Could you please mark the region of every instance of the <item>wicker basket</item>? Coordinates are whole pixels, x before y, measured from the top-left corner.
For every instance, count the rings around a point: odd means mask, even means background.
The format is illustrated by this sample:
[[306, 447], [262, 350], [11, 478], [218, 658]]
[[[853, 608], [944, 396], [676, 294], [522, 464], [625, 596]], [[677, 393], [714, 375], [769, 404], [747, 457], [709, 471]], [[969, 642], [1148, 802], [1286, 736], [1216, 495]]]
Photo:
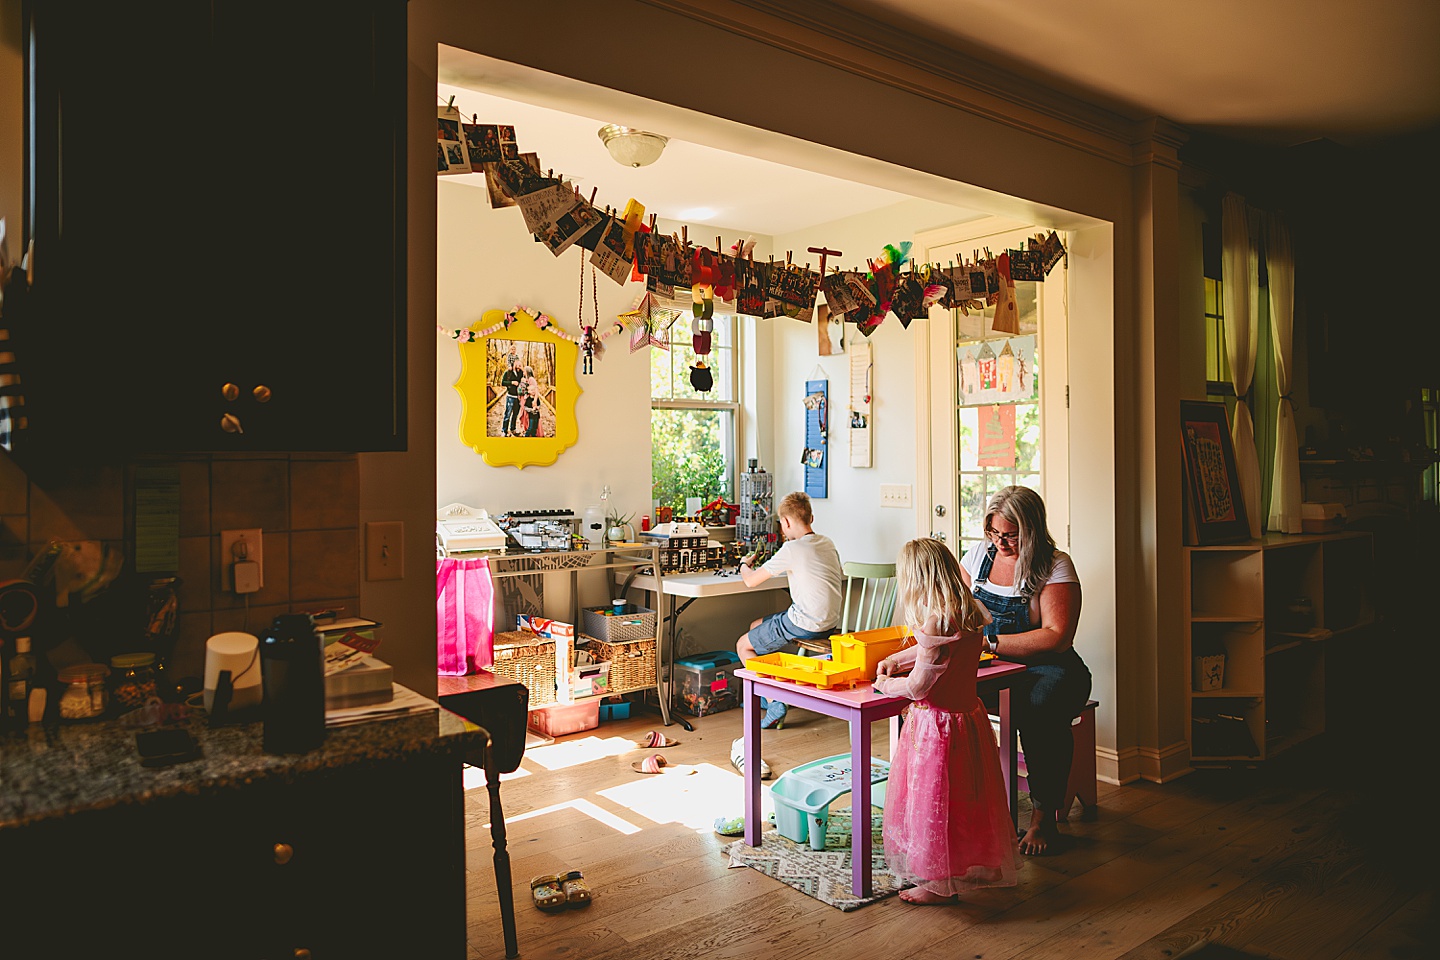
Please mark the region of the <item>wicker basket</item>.
[[609, 615], [610, 607], [584, 608], [583, 613], [583, 632], [607, 644], [630, 640], [653, 639], [657, 636], [657, 611], [642, 606], [628, 605], [629, 612], [619, 616]]
[[597, 661], [610, 661], [609, 686], [611, 693], [620, 693], [635, 689], [654, 686], [656, 682], [656, 658], [657, 640], [653, 638], [616, 642], [608, 642], [588, 637], [590, 650]]
[[495, 675], [519, 682], [527, 688], [531, 707], [553, 703], [556, 699], [556, 650], [554, 642], [525, 631], [505, 631], [494, 635], [494, 663], [491, 669]]

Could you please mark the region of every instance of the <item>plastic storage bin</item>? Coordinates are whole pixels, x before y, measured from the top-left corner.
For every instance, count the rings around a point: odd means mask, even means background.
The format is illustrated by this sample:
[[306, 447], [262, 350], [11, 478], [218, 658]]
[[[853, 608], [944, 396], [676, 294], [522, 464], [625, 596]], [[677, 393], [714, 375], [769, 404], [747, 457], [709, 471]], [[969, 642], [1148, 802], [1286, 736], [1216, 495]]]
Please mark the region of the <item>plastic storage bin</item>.
[[862, 668], [862, 680], [874, 680], [879, 662], [902, 648], [910, 636], [910, 628], [900, 625], [831, 636], [832, 657], [835, 662]]
[[692, 716], [701, 717], [739, 706], [744, 684], [733, 672], [741, 666], [738, 655], [733, 651], [712, 651], [695, 655], [676, 661], [677, 689], [675, 709]]
[[528, 715], [528, 726], [533, 730], [547, 737], [557, 737], [593, 729], [599, 725], [600, 701], [597, 697], [566, 704], [556, 703], [530, 709]]
[[[808, 842], [812, 850], [824, 851], [830, 803], [851, 790], [851, 755], [841, 754], [803, 764], [783, 773], [772, 786], [771, 793], [777, 832], [796, 843]], [[884, 807], [889, 768], [888, 760], [871, 758], [872, 806]], [[868, 810], [867, 817], [853, 825], [853, 829], [868, 829]]]

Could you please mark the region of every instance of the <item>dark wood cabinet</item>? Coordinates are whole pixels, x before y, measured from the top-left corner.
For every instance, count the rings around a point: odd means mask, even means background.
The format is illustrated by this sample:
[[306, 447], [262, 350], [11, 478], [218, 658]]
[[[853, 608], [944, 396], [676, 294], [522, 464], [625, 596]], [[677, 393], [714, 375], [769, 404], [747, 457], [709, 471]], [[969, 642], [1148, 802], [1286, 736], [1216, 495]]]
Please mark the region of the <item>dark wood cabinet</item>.
[[[405, 168], [406, 13], [404, 0], [222, 0], [131, 4], [36, 0], [28, 4], [26, 225], [35, 245], [34, 293], [13, 334], [27, 392], [29, 447], [50, 454], [78, 456], [149, 451], [367, 451], [405, 448]], [[239, 433], [221, 428], [227, 414], [239, 421]]]

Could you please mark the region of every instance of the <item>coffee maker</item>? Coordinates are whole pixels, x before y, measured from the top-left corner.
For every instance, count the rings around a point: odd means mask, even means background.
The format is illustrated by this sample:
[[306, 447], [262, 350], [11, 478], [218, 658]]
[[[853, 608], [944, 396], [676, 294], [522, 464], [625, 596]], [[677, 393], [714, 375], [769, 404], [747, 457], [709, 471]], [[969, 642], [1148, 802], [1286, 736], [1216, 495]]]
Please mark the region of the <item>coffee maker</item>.
[[323, 664], [323, 640], [316, 630], [312, 616], [308, 614], [286, 614], [275, 617], [271, 626], [259, 641], [263, 681], [263, 744], [265, 752], [274, 754], [303, 753], [318, 747], [325, 738], [325, 718]]

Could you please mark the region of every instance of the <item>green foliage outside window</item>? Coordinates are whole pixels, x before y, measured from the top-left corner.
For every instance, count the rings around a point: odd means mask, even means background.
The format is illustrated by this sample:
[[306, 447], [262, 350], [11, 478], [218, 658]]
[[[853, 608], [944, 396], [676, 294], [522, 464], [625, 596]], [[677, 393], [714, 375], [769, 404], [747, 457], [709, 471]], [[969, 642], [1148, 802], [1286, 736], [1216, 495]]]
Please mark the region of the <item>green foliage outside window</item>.
[[727, 462], [721, 446], [721, 417], [729, 414], [716, 410], [652, 409], [652, 498], [660, 505], [668, 505], [684, 515], [686, 498], [699, 496], [704, 504], [729, 493]]

